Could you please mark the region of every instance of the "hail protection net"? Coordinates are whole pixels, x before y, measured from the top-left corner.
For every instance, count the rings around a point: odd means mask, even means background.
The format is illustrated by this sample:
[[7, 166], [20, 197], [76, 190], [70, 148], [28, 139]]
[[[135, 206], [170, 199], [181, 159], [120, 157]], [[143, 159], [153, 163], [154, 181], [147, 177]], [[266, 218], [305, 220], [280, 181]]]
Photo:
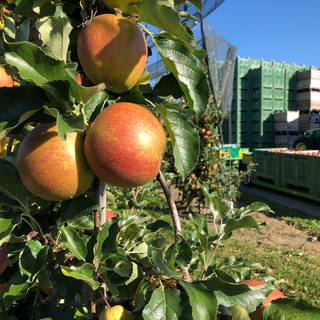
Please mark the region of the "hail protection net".
[[231, 44], [213, 28], [205, 18], [200, 25], [202, 36], [202, 41], [204, 49], [207, 51], [207, 58], [209, 75], [216, 105], [224, 111], [224, 113], [229, 113], [232, 104], [233, 90], [233, 83], [236, 52], [236, 47]]
[[[195, 24], [190, 20], [186, 21], [194, 33], [198, 47], [206, 50], [208, 54], [207, 59], [208, 64], [210, 81], [215, 100], [216, 105], [222, 108], [225, 113], [229, 112], [232, 103], [233, 81], [236, 48], [232, 45], [215, 30], [209, 23], [207, 19], [204, 19], [221, 4], [225, 1], [223, 0], [209, 0], [205, 1], [202, 1], [202, 12], [200, 13], [195, 7], [188, 3], [189, 4], [180, 5], [178, 9], [183, 11], [187, 11], [190, 15], [196, 16], [198, 21], [201, 23]], [[160, 57], [155, 50], [152, 50], [153, 54], [150, 58], [147, 67], [151, 77], [151, 81], [154, 83], [162, 76], [167, 73], [167, 71]], [[148, 45], [152, 48], [151, 40]]]

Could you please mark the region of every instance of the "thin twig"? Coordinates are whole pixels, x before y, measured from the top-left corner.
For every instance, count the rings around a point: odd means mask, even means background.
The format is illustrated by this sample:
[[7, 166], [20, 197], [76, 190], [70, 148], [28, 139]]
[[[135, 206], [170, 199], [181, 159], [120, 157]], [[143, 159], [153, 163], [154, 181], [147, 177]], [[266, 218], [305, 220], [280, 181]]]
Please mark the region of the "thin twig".
[[101, 289], [100, 287], [99, 289], [99, 293], [103, 299], [107, 307], [107, 308], [111, 308], [111, 307], [107, 299]]
[[94, 210], [94, 224], [95, 230], [98, 230], [100, 226], [102, 226], [106, 221], [106, 194], [106, 183], [100, 180], [96, 180], [96, 188], [97, 192], [96, 197], [96, 201], [98, 205], [98, 210]]
[[211, 264], [213, 259], [215, 256], [219, 247], [221, 244], [222, 240], [225, 235], [225, 234], [223, 231], [219, 236], [215, 245], [213, 249], [207, 262], [204, 267], [204, 270], [201, 277], [203, 279], [205, 273]]
[[181, 238], [182, 236], [182, 230], [179, 216], [177, 208], [171, 191], [164, 176], [160, 170], [157, 176], [157, 178], [159, 181], [166, 198], [167, 201], [171, 212], [173, 223], [175, 235], [175, 239], [178, 240], [180, 236]]
[[99, 183], [99, 201], [100, 219], [100, 225], [103, 225], [106, 221], [106, 208], [107, 204], [106, 193], [106, 183], [100, 180]]
[[[158, 181], [159, 181], [161, 186], [164, 193], [170, 209], [174, 227], [175, 237], [176, 242], [178, 241], [181, 236], [182, 238], [182, 231], [179, 214], [175, 203], [173, 195], [164, 176], [161, 171], [160, 169], [159, 172], [157, 176]], [[184, 280], [191, 282], [192, 280], [191, 276], [190, 276], [188, 268], [187, 269], [186, 267], [182, 269], [183, 275]]]

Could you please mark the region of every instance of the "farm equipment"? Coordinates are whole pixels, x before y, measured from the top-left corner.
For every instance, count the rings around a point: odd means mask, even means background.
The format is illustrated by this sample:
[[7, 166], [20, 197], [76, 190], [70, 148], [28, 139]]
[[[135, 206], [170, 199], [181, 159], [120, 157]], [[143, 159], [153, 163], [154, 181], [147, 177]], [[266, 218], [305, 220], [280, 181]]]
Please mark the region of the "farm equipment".
[[314, 128], [316, 129], [312, 129], [305, 131], [303, 136], [297, 139], [295, 143], [294, 144], [294, 149], [299, 150], [305, 150], [320, 149], [320, 128]]

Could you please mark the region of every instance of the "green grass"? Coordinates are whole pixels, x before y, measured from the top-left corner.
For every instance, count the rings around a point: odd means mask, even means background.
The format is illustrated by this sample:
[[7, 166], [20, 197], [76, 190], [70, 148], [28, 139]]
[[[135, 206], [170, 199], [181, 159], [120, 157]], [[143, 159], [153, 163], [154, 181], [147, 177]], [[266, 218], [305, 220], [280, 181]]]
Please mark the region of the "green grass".
[[293, 296], [302, 298], [319, 307], [320, 307], [319, 295], [320, 289], [320, 283], [319, 279], [320, 271], [320, 259], [311, 258], [304, 250], [288, 249], [288, 250], [278, 247], [272, 246], [268, 247], [241, 241], [237, 239], [232, 238], [224, 243], [217, 256], [219, 260], [233, 257], [237, 259], [241, 258], [248, 263], [259, 263], [265, 268], [254, 270], [253, 278], [262, 278], [266, 276], [270, 276], [276, 279], [276, 285], [283, 293], [289, 297]]

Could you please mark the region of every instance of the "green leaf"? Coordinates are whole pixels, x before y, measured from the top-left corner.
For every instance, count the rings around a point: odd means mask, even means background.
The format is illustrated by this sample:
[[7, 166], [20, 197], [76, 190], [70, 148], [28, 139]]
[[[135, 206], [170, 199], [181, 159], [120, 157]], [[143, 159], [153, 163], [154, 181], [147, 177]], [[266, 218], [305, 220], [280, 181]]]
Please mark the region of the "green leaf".
[[219, 212], [216, 207], [216, 203], [215, 199], [216, 195], [212, 193], [211, 195], [209, 188], [209, 187], [206, 183], [202, 182], [200, 183], [202, 192], [205, 198], [205, 201], [208, 208], [209, 208], [211, 213], [214, 220], [218, 217], [219, 213]]
[[176, 262], [177, 266], [181, 268], [188, 267], [188, 266], [191, 262], [192, 258], [192, 250], [190, 246], [187, 241], [182, 238], [180, 238], [177, 244], [176, 243], [178, 253], [176, 257]]
[[17, 27], [17, 30], [15, 38], [16, 42], [27, 41], [28, 41], [30, 28], [30, 20], [26, 19]]
[[87, 254], [87, 250], [86, 245], [84, 241], [81, 237], [80, 235], [74, 228], [70, 227], [64, 227], [60, 229], [65, 239], [66, 240], [61, 243], [66, 247], [69, 249], [69, 250], [77, 259], [85, 261], [85, 260]]
[[231, 309], [231, 315], [232, 319], [237, 320], [250, 320], [250, 317], [248, 313], [243, 307], [239, 306], [232, 306]]
[[305, 301], [301, 299], [290, 299], [278, 299], [269, 304], [265, 309], [263, 313], [263, 320], [303, 320], [320, 319], [320, 308], [316, 307]]
[[21, 213], [12, 213], [0, 212], [0, 246], [9, 241], [12, 235], [12, 233], [15, 228], [21, 221]]
[[3, 294], [3, 301], [6, 308], [8, 310], [11, 308], [14, 302], [25, 297], [29, 289], [30, 285], [27, 281], [26, 277], [23, 276], [23, 278], [20, 274], [17, 276], [13, 278], [18, 278], [13, 280], [13, 282], [9, 284], [9, 286], [7, 289]]
[[119, 232], [119, 228], [118, 221], [115, 219], [111, 219], [106, 221], [106, 222], [99, 231], [97, 237], [97, 243], [95, 249], [95, 258], [97, 263], [102, 259], [109, 254], [117, 251], [116, 240], [117, 242], [117, 236]]
[[58, 114], [57, 119], [57, 123], [58, 135], [63, 139], [65, 139], [68, 132], [78, 131], [83, 132], [85, 129], [85, 121], [82, 114], [79, 116], [71, 116], [67, 117], [60, 114]]
[[74, 228], [78, 228], [84, 230], [93, 230], [93, 225], [92, 212], [98, 209], [98, 205], [92, 200], [87, 197], [81, 196], [79, 197], [62, 203], [62, 213], [60, 217], [57, 221], [57, 226], [63, 226], [65, 223]]
[[158, 83], [154, 86], [153, 90], [154, 93], [160, 96], [168, 96], [172, 95], [173, 97], [177, 99], [184, 95], [183, 94], [183, 93], [176, 78], [174, 77], [172, 73], [165, 75], [158, 81]]
[[164, 0], [142, 0], [135, 4], [135, 8], [136, 7], [141, 20], [145, 22], [161, 29], [176, 37], [178, 39], [190, 47], [194, 39], [181, 23], [179, 16], [172, 3], [172, 1]]
[[15, 21], [14, 21], [13, 17], [8, 16], [6, 15], [2, 15], [2, 16], [4, 19], [4, 28], [3, 30], [6, 35], [13, 39], [15, 39], [16, 29], [15, 25]]
[[[102, 92], [106, 89], [106, 87], [104, 83], [99, 84], [95, 86], [90, 87], [86, 87], [82, 86], [76, 81], [75, 76], [73, 70], [67, 69], [66, 70], [67, 74], [67, 78], [69, 82], [70, 86], [70, 96], [74, 98], [76, 102], [80, 103], [81, 102], [86, 103], [96, 95], [97, 93]], [[106, 100], [108, 97], [108, 95], [106, 95]]]
[[254, 202], [250, 204], [237, 210], [236, 214], [242, 217], [245, 215], [255, 212], [260, 212], [271, 213], [273, 212], [269, 206], [263, 203], [259, 202]]
[[175, 77], [179, 82], [181, 88], [186, 98], [187, 106], [194, 110], [198, 118], [205, 112], [209, 97], [209, 93], [207, 77], [202, 67], [198, 63], [194, 56], [180, 43], [171, 39], [157, 36], [154, 43], [166, 67]]
[[179, 290], [175, 289], [165, 289], [161, 287], [153, 291], [151, 298], [149, 302], [145, 307], [142, 314], [144, 320], [160, 320], [164, 319], [177, 320], [179, 319], [182, 311], [182, 308], [180, 304], [181, 299]]
[[96, 93], [95, 94], [91, 99], [87, 101], [84, 107], [84, 114], [85, 118], [87, 121], [91, 121], [93, 119], [91, 119], [94, 113], [98, 106], [101, 106], [101, 110], [103, 108], [104, 104], [108, 98], [108, 96], [107, 92], [103, 91], [100, 91]]
[[47, 101], [48, 100], [44, 93], [43, 89], [33, 86], [20, 86], [22, 87], [6, 88], [0, 88], [0, 123], [6, 123], [2, 131], [0, 128], [0, 139], [20, 124], [25, 121], [33, 115], [39, 110], [40, 110]]
[[168, 265], [165, 263], [164, 258], [163, 250], [155, 249], [154, 248], [151, 252], [152, 257], [155, 267], [160, 271], [166, 275], [173, 277], [177, 277], [181, 276], [181, 274], [175, 271], [170, 269]]
[[70, 41], [69, 36], [72, 30], [72, 26], [67, 15], [62, 12], [58, 6], [57, 11], [54, 16], [45, 17], [41, 19], [37, 22], [37, 27], [40, 33], [41, 38], [44, 49], [48, 54], [59, 60], [66, 62], [69, 45]]
[[71, 277], [76, 279], [81, 280], [88, 284], [93, 290], [97, 290], [99, 287], [99, 282], [96, 280], [98, 276], [96, 274], [94, 266], [88, 263], [84, 263], [82, 266], [78, 267], [69, 268], [67, 267], [61, 266], [61, 270], [64, 275], [68, 277]]
[[179, 281], [179, 283], [187, 294], [189, 298], [189, 302], [191, 306], [192, 310], [192, 319], [197, 320], [213, 320], [217, 319], [217, 300], [213, 292], [209, 290], [205, 287], [198, 283], [190, 283], [183, 281]]
[[39, 241], [31, 240], [27, 242], [25, 247], [20, 256], [19, 261], [19, 266], [21, 273], [29, 277], [29, 279], [35, 279], [35, 278], [44, 266], [46, 262], [48, 251], [48, 246], [43, 246]]
[[241, 228], [254, 228], [258, 229], [259, 227], [259, 226], [254, 217], [250, 216], [245, 216], [244, 218], [240, 219], [235, 219], [233, 218], [228, 220], [224, 229], [225, 233], [229, 233]]
[[219, 214], [220, 216], [225, 217], [227, 216], [230, 211], [230, 207], [228, 201], [228, 199], [224, 199], [218, 196], [214, 193], [213, 192], [210, 196], [210, 201], [212, 201], [215, 209]]
[[178, 112], [166, 109], [171, 106], [167, 104], [163, 104], [156, 107], [160, 113], [164, 118], [167, 130], [169, 134], [173, 150], [173, 154], [175, 162], [175, 166], [179, 172], [183, 177], [187, 176], [193, 169], [197, 163], [199, 154], [200, 146], [200, 139], [198, 133], [196, 129], [192, 124], [185, 116]]
[[21, 182], [18, 176], [14, 165], [6, 161], [0, 160], [0, 192], [12, 199], [16, 201], [21, 205], [25, 212], [29, 212], [28, 205], [28, 195], [30, 195]]
[[8, 48], [12, 51], [5, 53], [5, 59], [7, 63], [17, 68], [21, 77], [25, 80], [30, 81], [34, 83], [38, 86], [43, 86], [47, 84], [52, 81], [66, 80], [66, 73], [63, 62], [55, 59], [49, 56], [41, 49], [36, 45], [32, 43], [28, 42], [21, 42], [17, 43], [12, 43], [8, 44]]
[[265, 299], [268, 294], [273, 290], [273, 286], [269, 285], [259, 286], [251, 288], [245, 284], [233, 283], [225, 281], [217, 277], [202, 282], [210, 292], [214, 292], [214, 294], [217, 298], [218, 304], [220, 306], [224, 309], [226, 313], [231, 314], [231, 307], [235, 305], [243, 307], [249, 312], [252, 312], [256, 310], [257, 306], [261, 304]]

